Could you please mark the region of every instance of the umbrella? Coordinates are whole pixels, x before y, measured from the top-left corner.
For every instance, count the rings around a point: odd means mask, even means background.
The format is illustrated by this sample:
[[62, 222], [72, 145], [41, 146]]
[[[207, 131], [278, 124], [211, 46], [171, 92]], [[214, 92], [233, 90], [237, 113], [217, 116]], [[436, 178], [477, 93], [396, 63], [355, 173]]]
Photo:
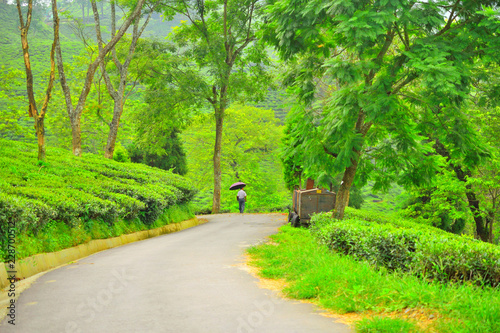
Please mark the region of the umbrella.
[[235, 190], [240, 189], [246, 186], [246, 184], [242, 182], [237, 182], [233, 184], [232, 184], [229, 189], [230, 190]]

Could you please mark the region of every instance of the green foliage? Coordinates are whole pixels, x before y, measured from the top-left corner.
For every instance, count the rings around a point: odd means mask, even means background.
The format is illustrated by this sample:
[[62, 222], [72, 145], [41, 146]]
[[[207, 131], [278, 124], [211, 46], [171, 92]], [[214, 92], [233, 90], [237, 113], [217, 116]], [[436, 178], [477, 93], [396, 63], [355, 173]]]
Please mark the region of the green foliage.
[[[286, 189], [282, 179], [281, 167], [278, 157], [279, 144], [282, 134], [282, 128], [271, 110], [265, 110], [248, 106], [237, 105], [227, 110], [222, 139], [224, 148], [221, 157], [222, 180], [221, 211], [238, 212], [238, 206], [235, 191], [229, 191], [230, 184], [241, 180], [247, 184], [245, 189], [248, 196], [245, 212], [268, 210], [284, 209], [291, 200], [291, 196]], [[213, 141], [216, 135], [213, 130], [212, 119], [209, 115], [202, 115], [194, 119], [192, 126], [183, 133], [188, 160], [189, 173], [185, 176], [191, 180], [201, 192], [195, 199], [201, 211], [208, 211], [211, 206], [210, 198], [213, 184]]]
[[[314, 124], [315, 120], [312, 112], [305, 112], [299, 107], [291, 110], [286, 120], [281, 157], [283, 168], [284, 178], [288, 189], [304, 188], [306, 178], [310, 178], [314, 180], [317, 187], [323, 187], [335, 192], [338, 192], [342, 178], [342, 175], [333, 169], [331, 156], [325, 153], [318, 136], [318, 130]], [[351, 186], [348, 206], [360, 209], [364, 199], [358, 186]], [[323, 154], [317, 153], [323, 150]]]
[[[378, 316], [385, 317], [389, 314], [398, 320], [371, 320], [359, 325], [385, 332], [394, 332], [393, 328], [403, 328], [402, 332], [409, 332], [413, 329], [417, 332], [463, 333], [476, 332], [486, 333], [500, 331], [500, 295], [497, 288], [453, 284], [431, 283], [408, 274], [393, 272], [383, 268], [376, 268], [365, 262], [334, 252], [324, 246], [319, 245], [308, 229], [296, 228], [287, 225], [280, 228], [280, 233], [271, 236], [272, 243], [264, 244], [250, 248], [248, 252], [253, 260], [249, 263], [261, 268], [260, 275], [267, 278], [282, 279], [287, 282], [282, 294], [295, 299], [307, 299], [320, 306], [340, 314], [355, 312], [361, 317], [373, 318]], [[415, 315], [421, 330], [406, 319]]]
[[369, 262], [377, 267], [408, 272], [420, 277], [437, 281], [470, 282], [474, 284], [496, 286], [500, 284], [500, 249], [495, 246], [477, 241], [471, 238], [450, 234], [428, 226], [407, 221], [396, 218], [385, 218], [380, 215], [363, 213], [351, 209], [347, 212], [345, 220], [341, 221], [332, 219], [330, 215], [318, 214], [311, 219], [312, 231], [319, 241], [331, 249]]
[[284, 133], [284, 136], [282, 140], [283, 148], [281, 154], [281, 159], [283, 166], [283, 172], [286, 185], [289, 190], [300, 189], [302, 186], [303, 178], [303, 158], [304, 152], [301, 146], [304, 140], [302, 136], [297, 135], [296, 128], [301, 124], [300, 119], [290, 116], [286, 118]]
[[[349, 190], [353, 177], [356, 185], [363, 186], [369, 178], [375, 180], [375, 189], [387, 189], [394, 182], [407, 186], [430, 184], [448, 158], [436, 154], [433, 142], [439, 138], [450, 151], [451, 162], [470, 170], [484, 161], [489, 156], [463, 109], [469, 101], [476, 101], [467, 94], [476, 89], [479, 82], [492, 76], [480, 66], [494, 66], [497, 60], [489, 50], [498, 48], [498, 9], [493, 1], [434, 1], [428, 2], [398, 1], [326, 1], [274, 0], [269, 2], [267, 21], [262, 36], [275, 47], [283, 59], [289, 61], [289, 71], [284, 81], [303, 103], [299, 115], [308, 125], [297, 126], [296, 131], [303, 141], [300, 145], [304, 153], [303, 164], [305, 169], [317, 169], [331, 176], [336, 172], [344, 172], [347, 181], [341, 188], [343, 192]], [[426, 110], [422, 115], [415, 111], [417, 106]], [[478, 56], [479, 49], [485, 55]]]
[[253, 106], [264, 109], [272, 109], [274, 112], [276, 117], [281, 120], [282, 124], [284, 122], [290, 107], [289, 105], [293, 99], [283, 90], [279, 90], [269, 89], [268, 93], [264, 97], [261, 101], [253, 102], [249, 102], [248, 105]]
[[[436, 227], [459, 235], [464, 229], [466, 220], [471, 220], [470, 211], [467, 207], [465, 193], [465, 186], [453, 179], [449, 182], [442, 183], [438, 187], [433, 189], [421, 188], [413, 192], [413, 196], [408, 199], [408, 205], [401, 215], [410, 217], [421, 223], [431, 224]], [[442, 176], [439, 180], [446, 178]]]
[[117, 144], [115, 147], [114, 153], [113, 156], [113, 160], [117, 161], [118, 162], [131, 162], [131, 157], [130, 157], [128, 152], [121, 144]]
[[[150, 70], [142, 82], [147, 85], [146, 101], [150, 106], [136, 117], [139, 124], [138, 139], [139, 146], [161, 151], [164, 142], [163, 137], [165, 133], [169, 133], [172, 127], [185, 127], [187, 121], [193, 113], [206, 112], [222, 112], [221, 118], [229, 103], [261, 100], [268, 92], [267, 88], [272, 80], [269, 71], [271, 63], [264, 45], [253, 37], [260, 22], [255, 16], [262, 8], [253, 1], [240, 2], [232, 1], [228, 2], [212, 1], [203, 2], [203, 8], [200, 12], [196, 4], [174, 1], [163, 7], [165, 17], [171, 17], [175, 14], [180, 14], [187, 18], [169, 34], [166, 41], [146, 40], [136, 51], [143, 57], [147, 57]], [[228, 15], [221, 16], [224, 7]], [[224, 34], [224, 28], [232, 33]]]
[[[66, 224], [69, 228], [81, 225], [91, 228], [85, 223], [104, 223], [111, 226], [118, 220], [133, 221], [137, 219], [147, 225], [151, 225], [160, 217], [167, 208], [188, 202], [196, 192], [189, 181], [172, 173], [140, 164], [128, 163], [120, 163], [91, 154], [87, 154], [80, 158], [74, 157], [70, 152], [58, 149], [51, 149], [47, 154], [47, 162], [36, 162], [37, 146], [23, 143], [0, 139], [0, 231], [6, 232], [7, 222], [15, 222], [19, 233], [31, 233], [35, 235], [53, 221]], [[1, 247], [5, 245], [3, 237]]]
[[389, 213], [399, 211], [407, 206], [409, 194], [399, 185], [395, 184], [391, 184], [390, 188], [385, 191], [380, 190], [376, 191], [373, 189], [374, 181], [369, 181], [361, 190], [361, 194], [364, 200], [361, 208], [366, 211]]
[[161, 153], [152, 152], [153, 153], [140, 149], [137, 145], [133, 143], [129, 146], [131, 157], [131, 161], [135, 163], [142, 163], [147, 165], [165, 170], [171, 170], [175, 173], [181, 175], [185, 175], [187, 172], [186, 154], [179, 136], [179, 130], [174, 128], [171, 131], [170, 135], [164, 135], [162, 139], [164, 142]]

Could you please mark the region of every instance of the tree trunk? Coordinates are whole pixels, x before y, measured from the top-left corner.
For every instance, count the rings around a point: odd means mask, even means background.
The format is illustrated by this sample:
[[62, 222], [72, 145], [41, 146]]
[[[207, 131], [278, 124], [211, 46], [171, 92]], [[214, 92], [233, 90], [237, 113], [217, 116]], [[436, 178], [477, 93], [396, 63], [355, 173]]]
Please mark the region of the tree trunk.
[[214, 162], [214, 186], [213, 199], [212, 214], [216, 214], [220, 212], [221, 183], [221, 157], [222, 137], [224, 114], [224, 110], [222, 106], [215, 110], [216, 130], [216, 137], [214, 149], [213, 164]]
[[[148, 17], [139, 30], [139, 20], [136, 20], [133, 27], [132, 40], [130, 45], [128, 54], [123, 64], [121, 64], [116, 54], [116, 50], [114, 48], [112, 52], [112, 57], [116, 67], [119, 69], [119, 74], [120, 78], [118, 88], [116, 91], [106, 69], [106, 65], [103, 61], [100, 66], [106, 85], [109, 94], [112, 98], [114, 102], [113, 118], [110, 126], [110, 130], [108, 134], [108, 138], [104, 154], [105, 158], [112, 159], [114, 152], [120, 120], [123, 112], [125, 102], [127, 98], [125, 91], [128, 79], [128, 69], [132, 59], [139, 38], [142, 34], [150, 19], [152, 13], [149, 13]], [[98, 39], [98, 44], [100, 52], [102, 52], [102, 38], [100, 32], [100, 27], [99, 18], [97, 14], [95, 3], [93, 3], [93, 8], [95, 12], [96, 20], [96, 32]], [[111, 16], [112, 38], [115, 34], [116, 15], [115, 17], [115, 6], [114, 2], [111, 2]]]
[[[97, 68], [103, 60], [106, 55], [114, 48], [117, 43], [123, 36], [132, 22], [140, 16], [145, 0], [138, 0], [135, 8], [131, 14], [127, 18], [120, 28], [107, 44], [99, 50], [99, 53], [92, 63], [88, 67], [84, 85], [77, 103], [76, 107], [73, 107], [71, 96], [71, 92], [65, 76], [61, 49], [59, 39], [57, 40], [56, 49], [59, 75], [61, 86], [65, 96], [66, 105], [72, 129], [73, 154], [76, 156], [81, 156], [82, 151], [81, 146], [81, 129], [80, 120], [87, 97], [89, 93], [94, 75]], [[99, 25], [98, 14], [97, 12], [93, 14], [96, 19], [95, 24]], [[95, 0], [90, 1], [95, 5]]]
[[44, 121], [44, 117], [35, 117], [35, 125], [36, 133], [38, 141], [38, 160], [43, 161], [45, 160], [46, 151], [45, 146], [45, 140]]
[[114, 106], [114, 111], [112, 121], [110, 125], [110, 129], [104, 154], [105, 158], [112, 159], [113, 157], [115, 146], [119, 125], [120, 120], [123, 110], [123, 104], [121, 98], [120, 101], [115, 101]]
[[[488, 223], [493, 223], [488, 218], [481, 215], [480, 202], [477, 198], [475, 194], [471, 184], [466, 184], [466, 195], [468, 203], [469, 209], [473, 217], [474, 221], [476, 225], [476, 236], [483, 241], [486, 242], [490, 241], [491, 236], [489, 233], [491, 229], [488, 225]], [[467, 179], [472, 177], [471, 171], [464, 171], [461, 165], [456, 165], [450, 161], [451, 157], [448, 151], [444, 145], [438, 140], [440, 139], [435, 139], [435, 143], [434, 147], [437, 153], [447, 159], [454, 171], [458, 179], [462, 182], [467, 183]]]
[[[339, 219], [343, 219], [345, 210], [345, 207], [349, 204], [350, 189], [353, 183], [357, 168], [358, 164], [358, 159], [354, 159], [350, 161], [352, 162], [351, 166], [347, 167], [344, 173], [342, 180], [341, 185], [336, 196], [334, 215], [335, 218]], [[359, 159], [359, 152], [357, 152]]]
[[77, 115], [73, 114], [73, 117], [70, 118], [71, 127], [72, 131], [72, 151], [75, 157], [76, 156], [81, 156], [82, 152], [81, 145], [81, 124], [80, 119]]
[[[351, 159], [351, 165], [345, 169], [341, 185], [336, 196], [335, 209], [332, 217], [339, 219], [343, 219], [344, 215], [345, 209], [349, 202], [350, 189], [354, 181], [360, 157], [361, 157], [361, 148], [358, 150], [352, 148], [355, 153], [355, 158]], [[355, 127], [355, 131], [361, 134], [364, 139], [371, 126], [372, 122], [365, 123], [366, 116], [363, 110], [359, 110], [358, 117]]]
[[[473, 216], [474, 221], [476, 225], [476, 233], [478, 238], [487, 243], [490, 239], [489, 229], [487, 223], [486, 218], [481, 215], [480, 208], [480, 203], [472, 189], [472, 187], [469, 183], [466, 187], [466, 195], [468, 202], [469, 208]], [[458, 179], [465, 182], [467, 179]]]
[[[38, 144], [38, 160], [45, 160], [46, 151], [45, 150], [45, 142], [44, 119], [49, 102], [51, 97], [51, 93], [55, 76], [55, 62], [54, 57], [56, 42], [59, 36], [59, 21], [57, 13], [54, 18], [54, 39], [50, 53], [51, 67], [45, 98], [40, 111], [38, 110], [34, 94], [34, 83], [30, 60], [28, 38], [29, 27], [31, 23], [33, 2], [32, 0], [28, 1], [28, 8], [26, 21], [26, 25], [23, 19], [20, 0], [16, 0], [19, 17], [21, 36], [21, 41], [27, 81], [27, 92], [29, 103], [29, 116], [33, 118], [35, 122], [35, 128]], [[57, 4], [56, 0], [52, 0], [52, 7], [53, 11], [57, 11]]]

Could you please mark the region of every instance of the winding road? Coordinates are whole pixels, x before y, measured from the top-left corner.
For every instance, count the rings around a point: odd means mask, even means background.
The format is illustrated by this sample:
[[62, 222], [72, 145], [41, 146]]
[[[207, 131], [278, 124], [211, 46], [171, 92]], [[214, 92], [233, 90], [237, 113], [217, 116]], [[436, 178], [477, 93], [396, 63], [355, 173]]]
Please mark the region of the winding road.
[[224, 333], [228, 332], [241, 333], [263, 332], [278, 333], [302, 332], [306, 333], [321, 332], [346, 333], [351, 331], [348, 327], [324, 316], [312, 305], [280, 298], [276, 292], [258, 287], [257, 279], [241, 268], [246, 248], [264, 241], [267, 236], [277, 232], [277, 228], [286, 222], [286, 217], [279, 214], [223, 214], [203, 216], [209, 222], [190, 229], [145, 240], [98, 253], [44, 274], [22, 293], [17, 303], [16, 326], [8, 324], [5, 318], [0, 325], [0, 332], [44, 333], [49, 332], [66, 333], [75, 332], [127, 332]]

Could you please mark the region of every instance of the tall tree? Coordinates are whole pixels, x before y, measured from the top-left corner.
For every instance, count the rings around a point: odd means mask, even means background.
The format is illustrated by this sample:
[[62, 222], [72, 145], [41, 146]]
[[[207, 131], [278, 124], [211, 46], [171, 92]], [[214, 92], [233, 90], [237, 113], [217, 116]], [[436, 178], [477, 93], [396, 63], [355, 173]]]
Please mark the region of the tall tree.
[[[364, 174], [378, 168], [383, 172], [391, 167], [389, 160], [408, 158], [405, 167], [411, 168], [414, 161], [428, 161], [426, 167], [421, 163], [418, 171], [410, 172], [406, 180], [420, 182], [434, 174], [437, 164], [430, 162], [426, 153], [431, 149], [419, 134], [415, 123], [406, 112], [401, 93], [411, 88], [411, 84], [416, 82], [444, 95], [457, 106], [464, 100], [460, 97], [470, 89], [471, 64], [487, 47], [498, 46], [498, 41], [494, 41], [499, 24], [497, 11], [487, 7], [496, 6], [496, 1], [467, 1], [453, 0], [431, 1], [403, 0], [399, 1], [299, 0], [270, 1], [269, 22], [265, 34], [284, 59], [294, 59], [300, 56], [313, 59], [304, 63], [302, 75], [295, 76], [293, 83], [305, 101], [312, 102], [315, 82], [306, 74], [316, 67], [320, 74], [328, 72], [338, 90], [321, 106], [323, 114], [321, 120], [321, 145], [335, 160], [333, 167], [344, 172], [338, 193], [334, 216], [342, 219], [349, 197], [349, 192], [360, 166]], [[387, 162], [376, 163], [368, 158], [362, 158], [366, 148], [377, 146]]]
[[[131, 24], [135, 20], [140, 16], [143, 7], [146, 0], [138, 0], [134, 8], [129, 14], [119, 29], [106, 45], [101, 48], [95, 58], [88, 66], [84, 83], [79, 96], [78, 101], [75, 105], [72, 99], [70, 88], [66, 77], [60, 42], [57, 38], [56, 49], [57, 61], [59, 76], [65, 99], [67, 112], [70, 119], [72, 134], [73, 155], [80, 156], [82, 152], [81, 145], [81, 118], [84, 108], [86, 100], [91, 88], [93, 78], [97, 69], [100, 65], [106, 55], [114, 48], [117, 43], [123, 36]], [[95, 23], [98, 24], [99, 18], [94, 16]], [[95, 5], [95, 0], [90, 1]]]
[[30, 25], [32, 21], [33, 4], [33, 0], [29, 0], [27, 7], [26, 22], [24, 19], [20, 0], [16, 0], [19, 18], [21, 34], [21, 39], [26, 76], [27, 90], [29, 105], [28, 111], [29, 116], [33, 118], [35, 122], [35, 127], [38, 143], [38, 160], [45, 160], [46, 149], [45, 148], [45, 131], [44, 122], [45, 116], [51, 96], [55, 74], [55, 63], [54, 56], [56, 44], [59, 38], [59, 20], [57, 10], [57, 4], [56, 0], [52, 0], [53, 25], [54, 37], [50, 54], [50, 60], [51, 64], [49, 78], [44, 100], [40, 109], [37, 106], [34, 89], [34, 80], [31, 65], [29, 50], [28, 36]]
[[188, 20], [175, 30], [171, 36], [173, 52], [165, 56], [161, 71], [158, 76], [163, 83], [156, 82], [155, 86], [162, 86], [163, 91], [169, 91], [166, 101], [167, 106], [162, 112], [169, 112], [178, 108], [208, 107], [213, 111], [216, 133], [213, 154], [213, 178], [214, 182], [212, 212], [216, 213], [220, 211], [222, 134], [226, 108], [234, 101], [259, 98], [267, 92], [268, 75], [263, 67], [269, 65], [265, 48], [258, 42], [255, 33], [259, 24], [257, 17], [261, 9], [261, 2], [257, 0], [199, 0], [195, 1], [163, 0], [166, 15], [180, 14]]
[[[249, 207], [283, 208], [288, 204], [290, 197], [281, 176], [282, 172], [278, 154], [279, 148], [278, 142], [282, 139], [283, 129], [273, 111], [249, 106], [235, 105], [227, 109], [226, 118], [222, 139], [224, 149], [221, 156], [223, 190], [221, 197], [221, 209], [225, 211], [238, 208], [234, 191], [229, 191], [229, 186], [236, 181], [242, 181], [248, 184], [246, 190], [249, 196]], [[201, 199], [209, 199], [212, 189], [212, 177], [209, 166], [213, 161], [211, 147], [215, 134], [209, 121], [210, 115], [204, 114], [196, 117], [192, 123], [182, 134], [188, 158], [188, 167], [189, 171], [186, 177], [191, 179], [200, 192]], [[199, 208], [206, 208], [206, 204]]]
[[[113, 116], [109, 126], [109, 132], [104, 154], [106, 158], [112, 159], [120, 121], [126, 100], [132, 91], [126, 92], [126, 88], [128, 83], [129, 67], [133, 58], [139, 37], [141, 36], [148, 23], [153, 12], [154, 8], [150, 7], [146, 19], [142, 24], [140, 22], [141, 12], [137, 17], [133, 24], [132, 33], [129, 46], [123, 62], [120, 61], [116, 51], [116, 46], [112, 51], [112, 60], [118, 72], [118, 83], [115, 87], [110, 77], [104, 61], [99, 65], [109, 94], [114, 101]], [[96, 34], [100, 53], [103, 49], [103, 40], [100, 30], [100, 21], [96, 3], [92, 1], [92, 7], [96, 21]], [[115, 1], [111, 0], [111, 38], [115, 37], [116, 25], [116, 16]]]

